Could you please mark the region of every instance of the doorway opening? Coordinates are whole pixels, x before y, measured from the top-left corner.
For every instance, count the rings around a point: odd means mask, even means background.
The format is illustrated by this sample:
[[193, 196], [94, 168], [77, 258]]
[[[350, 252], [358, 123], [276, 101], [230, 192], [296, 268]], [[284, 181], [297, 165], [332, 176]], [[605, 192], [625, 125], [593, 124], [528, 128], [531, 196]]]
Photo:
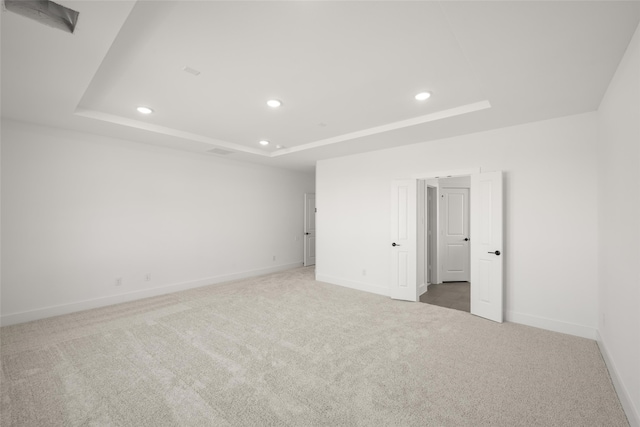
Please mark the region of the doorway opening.
[[[411, 178], [396, 179], [391, 182], [391, 215], [390, 219], [391, 231], [389, 296], [394, 299], [409, 301], [419, 301], [419, 297], [428, 290], [426, 278], [429, 274], [425, 268], [428, 258], [425, 234], [425, 193], [424, 188], [427, 180], [433, 178], [470, 176], [470, 228], [474, 231], [467, 241], [470, 246], [470, 313], [497, 322], [502, 322], [504, 317], [503, 306], [503, 220], [503, 186], [502, 171], [483, 172], [479, 170], [451, 173], [425, 174]], [[442, 276], [436, 267], [434, 282], [442, 282]], [[442, 249], [437, 254], [438, 259], [442, 258]], [[429, 277], [433, 277], [434, 271], [433, 266]], [[436, 265], [443, 264], [439, 261]]]
[[418, 245], [425, 248], [418, 251], [418, 269], [423, 270], [424, 286], [420, 289], [419, 302], [470, 312], [470, 210], [469, 205], [471, 186], [470, 174], [452, 177], [421, 179], [418, 184], [418, 203], [425, 206], [419, 209]]

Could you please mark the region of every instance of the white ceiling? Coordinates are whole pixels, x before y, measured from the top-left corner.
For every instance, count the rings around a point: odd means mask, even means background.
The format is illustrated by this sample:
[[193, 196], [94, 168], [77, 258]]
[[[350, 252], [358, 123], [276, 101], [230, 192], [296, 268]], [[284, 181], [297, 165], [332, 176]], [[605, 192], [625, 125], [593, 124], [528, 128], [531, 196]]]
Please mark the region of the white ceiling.
[[[312, 171], [317, 160], [596, 110], [640, 19], [640, 1], [536, 2], [510, 1], [393, 1], [379, 2], [357, 1], [224, 2], [216, 1], [57, 1], [80, 12], [75, 34], [69, 34], [6, 11], [2, 11], [2, 117], [73, 129], [204, 153], [216, 147], [232, 151], [228, 158]], [[155, 114], [143, 117], [134, 108], [139, 105], [151, 106]], [[267, 99], [280, 98], [284, 104], [279, 110], [266, 107]], [[431, 99], [421, 102], [412, 97], [420, 91], [432, 91]], [[197, 77], [182, 70], [185, 66], [201, 71]], [[257, 143], [261, 138], [272, 141], [266, 149]]]

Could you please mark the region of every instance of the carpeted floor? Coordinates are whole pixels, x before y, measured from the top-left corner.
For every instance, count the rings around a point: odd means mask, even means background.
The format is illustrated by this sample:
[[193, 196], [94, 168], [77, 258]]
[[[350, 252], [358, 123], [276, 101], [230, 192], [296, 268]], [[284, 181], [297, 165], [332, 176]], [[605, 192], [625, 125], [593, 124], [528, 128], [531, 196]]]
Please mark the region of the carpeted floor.
[[425, 304], [400, 302], [384, 297], [313, 281], [313, 267], [300, 269], [2, 328], [1, 419], [2, 426], [74, 426], [97, 425], [132, 426], [579, 426], [628, 426], [595, 341], [513, 324], [497, 324], [462, 312]]

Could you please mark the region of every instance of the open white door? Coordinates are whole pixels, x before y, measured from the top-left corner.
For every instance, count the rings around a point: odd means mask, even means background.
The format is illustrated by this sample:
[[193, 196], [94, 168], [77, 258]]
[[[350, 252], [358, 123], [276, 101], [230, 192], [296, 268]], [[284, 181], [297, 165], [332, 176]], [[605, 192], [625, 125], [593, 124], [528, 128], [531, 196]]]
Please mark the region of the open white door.
[[441, 281], [466, 282], [470, 281], [469, 216], [469, 188], [443, 188], [441, 192], [442, 230], [440, 235], [442, 248], [441, 256], [442, 260]]
[[470, 229], [471, 235], [471, 314], [499, 322], [503, 322], [503, 228], [502, 174], [502, 171], [471, 174], [471, 225]]
[[391, 201], [391, 240], [390, 244], [391, 254], [391, 281], [390, 298], [411, 301], [417, 301], [417, 210], [417, 180], [411, 179], [409, 180], [396, 180], [392, 182]]
[[316, 207], [315, 194], [306, 193], [304, 197], [305, 206], [304, 211], [304, 266], [315, 265], [316, 261], [315, 246], [316, 248], [316, 223], [315, 219], [316, 213]]

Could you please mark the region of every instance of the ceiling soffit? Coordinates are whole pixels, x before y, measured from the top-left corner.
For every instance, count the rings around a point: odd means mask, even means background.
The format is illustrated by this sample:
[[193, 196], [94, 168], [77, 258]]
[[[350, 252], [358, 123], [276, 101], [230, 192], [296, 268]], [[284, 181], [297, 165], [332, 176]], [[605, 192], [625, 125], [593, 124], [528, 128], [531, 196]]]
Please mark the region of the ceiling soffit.
[[[231, 150], [263, 156], [274, 157], [470, 113], [490, 107], [438, 2], [426, 2], [137, 2], [80, 101], [75, 114], [111, 123], [196, 141]], [[412, 96], [424, 90], [434, 93], [432, 98], [424, 102], [416, 101]], [[282, 100], [284, 105], [277, 109], [270, 109], [265, 102], [272, 97]], [[135, 110], [138, 105], [150, 106], [155, 112], [143, 117]], [[257, 144], [265, 138], [272, 143], [266, 149]]]

